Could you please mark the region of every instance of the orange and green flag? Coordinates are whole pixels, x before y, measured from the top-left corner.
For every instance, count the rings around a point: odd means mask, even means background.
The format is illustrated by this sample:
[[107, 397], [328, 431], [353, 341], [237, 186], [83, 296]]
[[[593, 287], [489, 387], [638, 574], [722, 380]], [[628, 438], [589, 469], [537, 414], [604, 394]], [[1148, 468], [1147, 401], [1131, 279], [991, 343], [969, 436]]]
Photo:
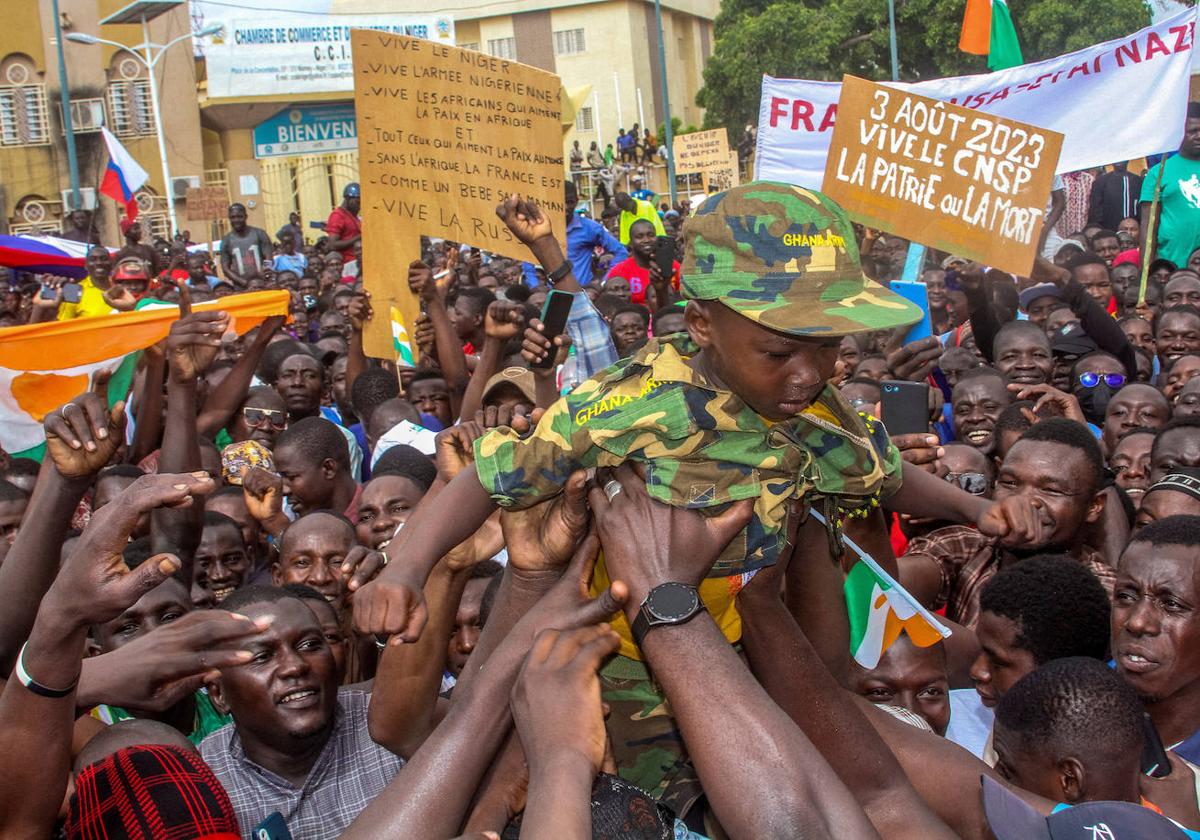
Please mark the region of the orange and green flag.
[[[178, 306], [152, 304], [138, 310], [98, 317], [40, 323], [0, 329], [0, 446], [13, 456], [41, 458], [44, 448], [43, 417], [71, 399], [92, 389], [100, 381], [108, 379], [107, 394], [110, 406], [127, 397], [139, 352], [166, 337], [171, 325], [179, 316]], [[195, 310], [221, 310], [230, 315], [234, 332], [244, 333], [272, 315], [287, 315], [290, 295], [286, 290], [271, 290], [230, 296], [194, 305]]]
[[1020, 65], [1024, 62], [1007, 0], [967, 0], [958, 48], [965, 53], [988, 56], [988, 67], [992, 70], [999, 70]]

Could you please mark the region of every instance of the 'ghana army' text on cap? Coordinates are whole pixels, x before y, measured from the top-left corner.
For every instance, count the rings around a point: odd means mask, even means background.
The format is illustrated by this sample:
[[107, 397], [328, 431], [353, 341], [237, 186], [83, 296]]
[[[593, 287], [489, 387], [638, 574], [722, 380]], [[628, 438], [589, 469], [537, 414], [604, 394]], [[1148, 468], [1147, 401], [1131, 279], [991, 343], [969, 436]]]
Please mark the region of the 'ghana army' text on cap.
[[816, 336], [840, 336], [912, 325], [923, 316], [919, 307], [864, 276], [853, 228], [843, 209], [820, 193], [781, 183], [755, 181], [709, 197], [684, 227], [686, 249], [682, 269], [682, 294], [688, 299], [717, 301], [769, 329], [795, 335]]

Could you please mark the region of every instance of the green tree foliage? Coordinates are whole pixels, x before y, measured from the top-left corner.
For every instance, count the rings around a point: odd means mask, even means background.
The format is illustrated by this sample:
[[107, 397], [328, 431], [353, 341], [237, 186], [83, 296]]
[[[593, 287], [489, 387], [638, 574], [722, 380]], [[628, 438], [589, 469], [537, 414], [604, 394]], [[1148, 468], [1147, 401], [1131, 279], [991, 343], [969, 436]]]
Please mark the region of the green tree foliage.
[[[705, 127], [726, 126], [736, 132], [745, 124], [757, 122], [761, 76], [838, 80], [847, 73], [875, 80], [891, 79], [886, 0], [723, 0], [715, 25], [715, 47], [704, 73], [704, 85], [696, 99], [706, 110]], [[1075, 0], [1009, 0], [1025, 61], [1038, 61], [1131, 33], [1149, 23], [1149, 13], [1143, 0], [1104, 0], [1098, 3]], [[962, 54], [957, 48], [965, 0], [895, 0], [900, 79], [908, 81], [987, 71], [986, 57]]]

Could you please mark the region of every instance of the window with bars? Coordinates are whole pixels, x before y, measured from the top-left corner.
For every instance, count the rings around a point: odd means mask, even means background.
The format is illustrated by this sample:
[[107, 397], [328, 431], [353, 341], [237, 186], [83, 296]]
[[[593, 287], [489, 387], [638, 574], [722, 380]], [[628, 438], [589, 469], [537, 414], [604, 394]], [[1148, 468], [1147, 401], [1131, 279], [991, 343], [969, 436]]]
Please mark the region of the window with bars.
[[145, 234], [144, 239], [150, 241], [155, 238], [170, 239], [171, 235], [169, 219], [166, 213], [158, 212], [154, 213], [139, 213], [138, 220]]
[[9, 85], [0, 86], [0, 145], [11, 146], [44, 145], [50, 142], [46, 95], [44, 84], [15, 86]]
[[555, 54], [558, 56], [578, 54], [586, 51], [584, 28], [568, 29], [553, 32]]
[[109, 110], [111, 121], [110, 129], [116, 136], [142, 136], [155, 134], [155, 127], [153, 107], [148, 79], [134, 79], [134, 80], [110, 82], [108, 90]]
[[583, 132], [589, 132], [594, 130], [594, 120], [593, 109], [590, 107], [584, 107], [579, 109], [576, 115], [576, 130]]
[[488, 54], [498, 58], [512, 60], [516, 60], [516, 52], [515, 37], [507, 37], [509, 38], [491, 39], [488, 40]]

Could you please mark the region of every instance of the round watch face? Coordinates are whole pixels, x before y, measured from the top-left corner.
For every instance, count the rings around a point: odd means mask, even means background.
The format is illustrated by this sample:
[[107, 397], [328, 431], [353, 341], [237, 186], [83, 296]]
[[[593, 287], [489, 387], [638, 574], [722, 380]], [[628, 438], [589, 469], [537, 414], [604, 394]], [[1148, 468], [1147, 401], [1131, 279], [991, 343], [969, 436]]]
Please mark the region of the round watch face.
[[698, 596], [694, 588], [678, 583], [667, 583], [654, 588], [648, 595], [646, 603], [647, 609], [656, 620], [670, 622], [682, 620], [692, 614], [698, 606]]

